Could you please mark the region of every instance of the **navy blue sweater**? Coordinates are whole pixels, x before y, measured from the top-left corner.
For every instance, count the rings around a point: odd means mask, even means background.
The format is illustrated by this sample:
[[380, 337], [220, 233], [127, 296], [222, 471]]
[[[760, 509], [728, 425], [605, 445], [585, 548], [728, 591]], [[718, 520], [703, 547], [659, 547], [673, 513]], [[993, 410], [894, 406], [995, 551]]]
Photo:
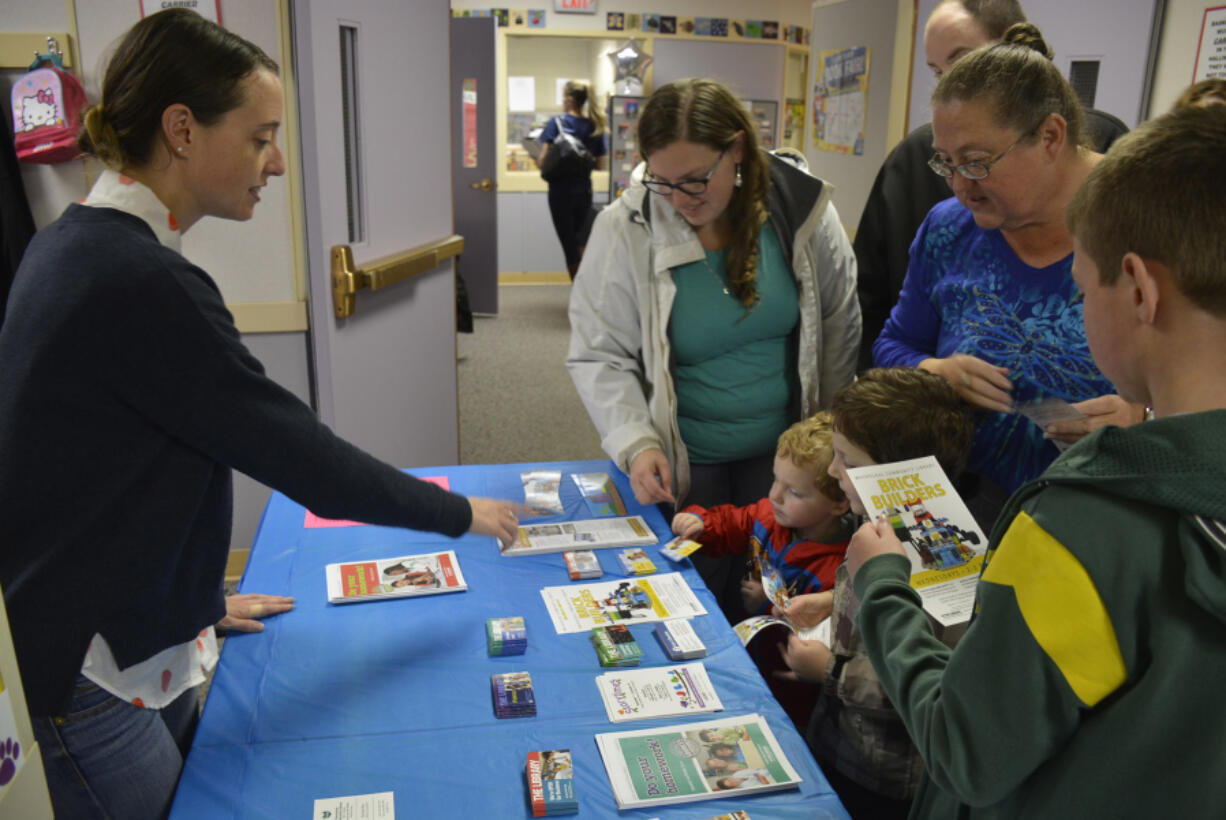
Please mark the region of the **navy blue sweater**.
[[231, 467], [279, 490], [320, 515], [429, 530], [457, 537], [472, 524], [467, 499], [406, 475], [338, 438], [298, 399], [269, 379], [244, 346], [214, 282], [206, 273], [160, 243], [142, 220], [119, 211], [74, 205], [33, 239], [16, 274], [0, 336], [0, 577], [31, 714], [56, 715], [66, 705], [93, 633], [104, 635], [122, 669], [190, 638], [225, 615], [221, 583], [230, 543], [232, 507]]

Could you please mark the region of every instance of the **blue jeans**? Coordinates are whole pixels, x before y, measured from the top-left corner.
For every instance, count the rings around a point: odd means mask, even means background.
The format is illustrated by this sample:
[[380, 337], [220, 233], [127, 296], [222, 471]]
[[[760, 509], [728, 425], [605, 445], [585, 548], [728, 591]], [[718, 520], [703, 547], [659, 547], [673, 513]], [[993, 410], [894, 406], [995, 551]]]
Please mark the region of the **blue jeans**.
[[167, 816], [178, 780], [198, 719], [199, 691], [193, 687], [160, 711], [140, 708], [115, 697], [84, 677], [79, 675], [69, 709], [63, 717], [34, 717], [33, 731], [40, 747], [55, 814], [57, 818], [160, 818]]

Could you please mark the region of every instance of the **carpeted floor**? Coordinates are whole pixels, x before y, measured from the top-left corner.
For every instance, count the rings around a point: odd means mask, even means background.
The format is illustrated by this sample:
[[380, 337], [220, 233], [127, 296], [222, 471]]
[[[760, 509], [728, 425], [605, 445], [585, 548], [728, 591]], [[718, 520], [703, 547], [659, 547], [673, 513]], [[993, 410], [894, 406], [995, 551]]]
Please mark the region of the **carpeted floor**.
[[564, 363], [570, 334], [567, 306], [570, 285], [503, 285], [499, 291], [499, 315], [475, 317], [473, 334], [457, 334], [460, 429], [461, 464], [537, 462], [605, 458], [597, 433], [570, 380]]

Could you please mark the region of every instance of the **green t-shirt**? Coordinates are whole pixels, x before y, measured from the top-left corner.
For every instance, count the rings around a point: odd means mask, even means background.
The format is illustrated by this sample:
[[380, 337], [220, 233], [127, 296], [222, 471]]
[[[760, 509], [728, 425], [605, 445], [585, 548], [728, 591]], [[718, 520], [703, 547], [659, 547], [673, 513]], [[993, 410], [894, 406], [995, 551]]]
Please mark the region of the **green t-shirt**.
[[674, 268], [676, 295], [668, 324], [673, 353], [673, 371], [678, 401], [678, 426], [692, 463], [717, 463], [774, 453], [778, 436], [792, 423], [798, 390], [795, 333], [800, 319], [796, 285], [776, 234], [768, 221], [760, 231], [756, 284], [761, 301], [748, 313], [732, 293], [727, 293], [726, 251], [707, 251], [705, 260]]

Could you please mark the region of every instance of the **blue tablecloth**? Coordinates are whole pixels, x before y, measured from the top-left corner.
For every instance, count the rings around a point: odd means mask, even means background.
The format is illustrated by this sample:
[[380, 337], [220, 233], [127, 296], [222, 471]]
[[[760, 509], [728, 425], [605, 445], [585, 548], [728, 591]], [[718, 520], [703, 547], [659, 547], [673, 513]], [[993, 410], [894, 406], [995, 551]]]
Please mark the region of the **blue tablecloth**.
[[[586, 634], [557, 635], [538, 591], [544, 586], [571, 584], [560, 554], [503, 557], [492, 538], [467, 536], [454, 541], [434, 534], [374, 526], [305, 529], [303, 507], [275, 493], [264, 514], [239, 591], [295, 596], [295, 610], [267, 621], [264, 633], [228, 637], [173, 806], [171, 818], [310, 818], [315, 798], [394, 791], [397, 818], [530, 818], [523, 777], [526, 754], [533, 750], [568, 748], [573, 752], [581, 817], [704, 818], [741, 808], [755, 819], [848, 817], [801, 738], [774, 699], [697, 573], [686, 563], [683, 573], [709, 614], [692, 622], [709, 651], [704, 662], [726, 710], [694, 720], [759, 712], [767, 718], [786, 755], [805, 781], [796, 790], [618, 812], [593, 735], [684, 722], [678, 719], [609, 723], [593, 679], [603, 672]], [[455, 549], [468, 585], [467, 592], [339, 606], [326, 604], [324, 566], [334, 562], [391, 557], [436, 549]], [[664, 541], [669, 527], [656, 509], [636, 504], [625, 477], [607, 460], [542, 464], [441, 467], [411, 470], [418, 476], [447, 476], [452, 490], [465, 495], [523, 499], [521, 473], [533, 468], [561, 470], [564, 514], [535, 521], [591, 518], [569, 474], [604, 471], [613, 478], [631, 514], [641, 514]], [[499, 720], [491, 706], [490, 674], [525, 670], [531, 673], [538, 705], [537, 717]], [[522, 656], [488, 657], [484, 629], [486, 618], [523, 615], [528, 631], [528, 651]], [[633, 628], [646, 666], [669, 663], [647, 623]], [[607, 580], [619, 574], [614, 548], [597, 551]], [[661, 572], [676, 569], [648, 547]]]

